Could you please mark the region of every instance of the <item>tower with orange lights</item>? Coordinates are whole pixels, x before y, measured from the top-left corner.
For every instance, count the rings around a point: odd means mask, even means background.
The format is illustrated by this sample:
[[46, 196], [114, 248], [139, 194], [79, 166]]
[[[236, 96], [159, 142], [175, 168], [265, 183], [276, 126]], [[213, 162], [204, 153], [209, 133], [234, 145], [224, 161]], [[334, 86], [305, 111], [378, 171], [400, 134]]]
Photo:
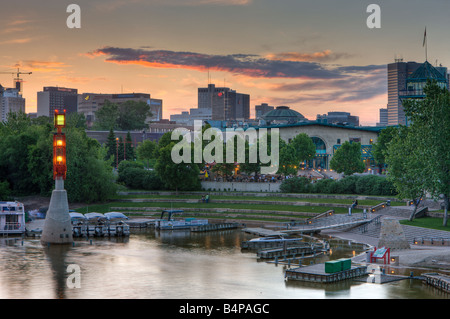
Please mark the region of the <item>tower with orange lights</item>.
[[72, 243], [73, 240], [71, 219], [69, 213], [69, 209], [66, 190], [64, 188], [64, 181], [66, 178], [67, 167], [66, 162], [66, 137], [62, 130], [66, 124], [66, 117], [65, 110], [62, 112], [55, 110], [54, 117], [54, 125], [57, 131], [53, 137], [53, 177], [55, 181], [55, 188], [52, 193], [49, 208], [47, 212], [41, 238], [41, 242], [46, 243], [63, 244]]

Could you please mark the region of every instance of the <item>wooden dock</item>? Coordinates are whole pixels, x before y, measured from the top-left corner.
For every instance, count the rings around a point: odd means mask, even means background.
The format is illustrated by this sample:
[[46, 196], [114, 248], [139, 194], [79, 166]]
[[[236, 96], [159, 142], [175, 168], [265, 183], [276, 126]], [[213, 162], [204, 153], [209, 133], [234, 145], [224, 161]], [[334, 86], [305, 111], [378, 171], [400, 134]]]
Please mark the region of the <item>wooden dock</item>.
[[189, 229], [194, 232], [203, 232], [212, 231], [225, 230], [238, 228], [239, 224], [237, 223], [212, 223], [214, 224], [210, 224], [195, 226], [194, 226]]
[[448, 275], [441, 274], [437, 273], [430, 273], [428, 274], [423, 274], [423, 282], [434, 287], [442, 290], [447, 293], [450, 293], [450, 276]]
[[264, 259], [273, 259], [278, 257], [282, 257], [286, 258], [288, 256], [299, 256], [312, 255], [319, 252], [324, 247], [321, 245], [316, 245], [307, 243], [303, 243], [303, 245], [299, 245], [290, 247], [284, 247], [272, 249], [265, 249], [257, 251], [257, 257]]
[[247, 233], [248, 233], [262, 237], [279, 236], [286, 236], [286, 234], [282, 232], [269, 229], [265, 228], [244, 228], [243, 231]]
[[290, 247], [299, 245], [304, 242], [302, 238], [298, 238], [298, 240], [292, 241], [287, 242], [287, 243], [280, 241], [245, 241], [241, 243], [241, 249], [257, 250], [261, 249], [278, 248], [283, 248], [286, 243], [288, 248], [289, 247]]
[[332, 273], [325, 273], [325, 264], [316, 264], [309, 266], [304, 266], [296, 268], [288, 269], [285, 272], [285, 278], [289, 280], [295, 280], [308, 282], [325, 283], [332, 283], [344, 280], [356, 278], [367, 275], [367, 266], [352, 266], [350, 269], [338, 272]]

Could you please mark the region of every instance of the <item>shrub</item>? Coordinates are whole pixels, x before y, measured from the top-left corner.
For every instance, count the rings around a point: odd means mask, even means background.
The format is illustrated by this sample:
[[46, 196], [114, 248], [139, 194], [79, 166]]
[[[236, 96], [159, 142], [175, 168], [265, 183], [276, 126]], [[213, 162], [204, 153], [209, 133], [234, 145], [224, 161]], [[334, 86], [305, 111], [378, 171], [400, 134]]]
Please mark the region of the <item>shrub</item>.
[[281, 185], [280, 188], [281, 191], [287, 193], [307, 193], [311, 192], [311, 185], [310, 180], [305, 177], [295, 177], [293, 178], [285, 179]]

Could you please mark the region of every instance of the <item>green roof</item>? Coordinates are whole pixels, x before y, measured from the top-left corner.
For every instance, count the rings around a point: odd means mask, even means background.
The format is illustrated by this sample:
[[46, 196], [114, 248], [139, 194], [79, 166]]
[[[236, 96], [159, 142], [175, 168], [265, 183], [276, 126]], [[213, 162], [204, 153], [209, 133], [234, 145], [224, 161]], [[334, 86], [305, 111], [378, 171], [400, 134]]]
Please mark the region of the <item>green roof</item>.
[[264, 120], [269, 121], [279, 120], [280, 121], [296, 121], [300, 120], [305, 119], [305, 117], [297, 111], [293, 110], [286, 106], [278, 106], [276, 109], [271, 111], [267, 113], [262, 116]]
[[308, 126], [312, 126], [314, 125], [328, 127], [340, 128], [353, 130], [366, 131], [375, 132], [379, 133], [382, 130], [386, 128], [386, 126], [351, 126], [331, 124], [327, 124], [315, 121], [309, 121], [307, 122], [301, 122], [292, 124], [288, 124], [270, 125], [264, 126], [254, 127], [255, 129], [264, 128], [280, 128], [287, 127]]
[[429, 79], [433, 79], [438, 81], [439, 82], [446, 82], [447, 80], [444, 74], [443, 74], [434, 67], [427, 61], [425, 61], [408, 79], [408, 80], [419, 81], [423, 81]]

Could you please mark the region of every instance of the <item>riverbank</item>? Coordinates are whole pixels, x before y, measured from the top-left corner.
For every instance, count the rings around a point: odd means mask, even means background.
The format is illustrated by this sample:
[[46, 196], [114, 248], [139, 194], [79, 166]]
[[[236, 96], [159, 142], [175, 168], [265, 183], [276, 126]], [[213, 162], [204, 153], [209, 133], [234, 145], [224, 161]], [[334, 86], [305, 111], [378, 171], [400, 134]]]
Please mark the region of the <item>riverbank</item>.
[[[395, 250], [391, 251], [391, 256], [398, 256], [398, 267], [410, 268], [414, 268], [418, 267], [423, 268], [429, 268], [434, 271], [439, 269], [446, 270], [450, 270], [450, 248], [447, 246], [428, 246], [411, 244], [409, 249]], [[347, 240], [368, 245], [372, 247], [377, 247], [378, 242], [378, 238], [348, 232], [332, 230], [321, 231], [321, 234], [328, 236]], [[366, 263], [366, 254], [364, 253], [355, 257], [351, 260], [356, 263]]]

